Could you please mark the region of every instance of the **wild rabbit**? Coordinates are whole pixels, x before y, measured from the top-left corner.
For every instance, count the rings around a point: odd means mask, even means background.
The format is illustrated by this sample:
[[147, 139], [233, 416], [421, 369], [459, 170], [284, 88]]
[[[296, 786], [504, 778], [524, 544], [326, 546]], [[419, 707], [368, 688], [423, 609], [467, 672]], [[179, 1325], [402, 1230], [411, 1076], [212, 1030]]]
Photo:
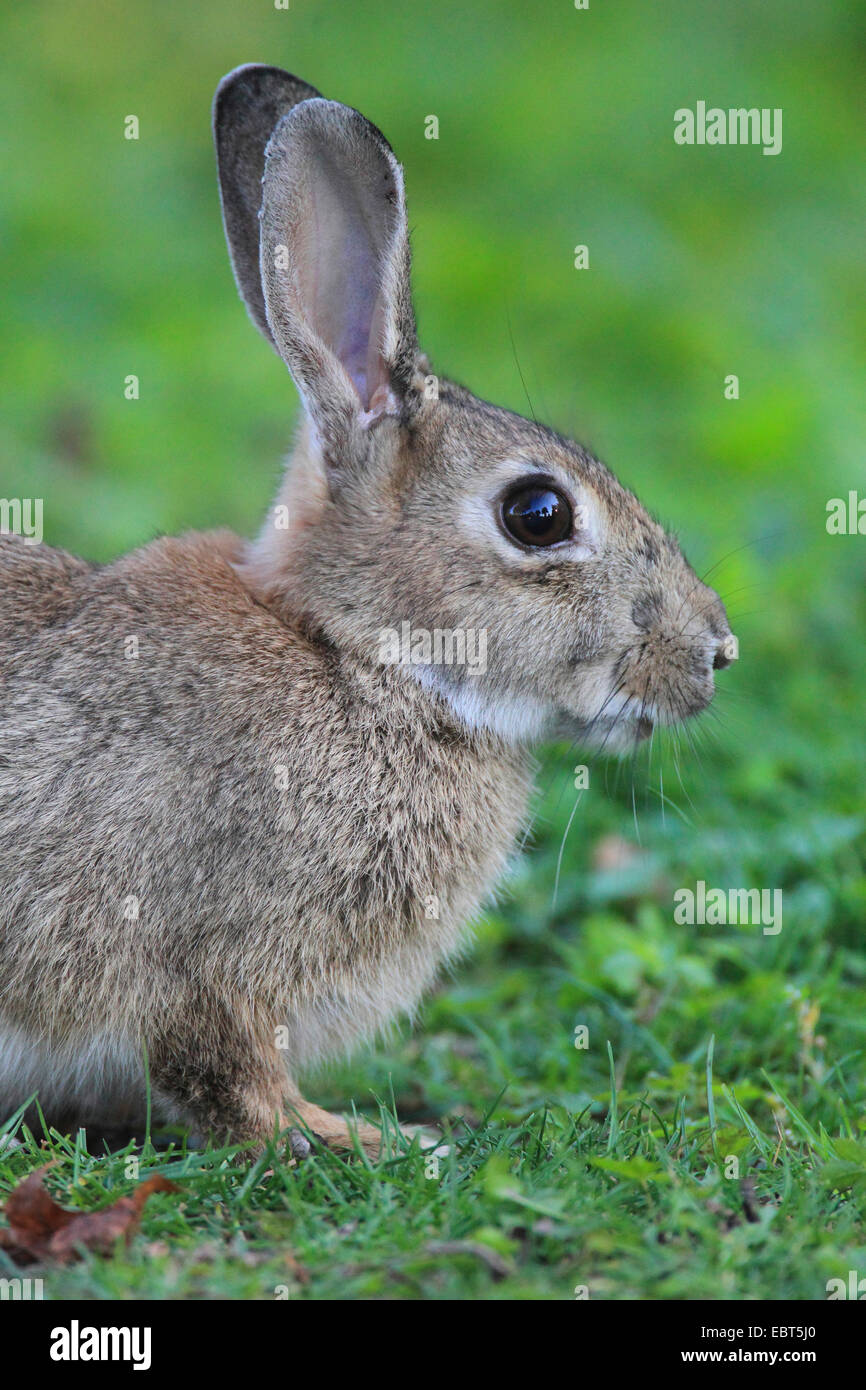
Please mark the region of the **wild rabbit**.
[[[443, 964], [466, 948], [467, 931], [526, 825], [533, 741], [561, 730], [589, 745], [622, 748], [705, 707], [733, 650], [724, 608], [664, 531], [604, 466], [576, 444], [433, 375], [415, 340], [403, 174], [385, 138], [362, 116], [275, 68], [250, 64], [227, 75], [215, 93], [214, 124], [224, 221], [236, 281], [252, 318], [286, 363], [303, 401], [304, 421], [275, 506], [252, 544], [227, 531], [161, 538], [103, 567], [10, 535], [0, 539], [0, 1118], [35, 1094], [52, 1123], [141, 1124], [149, 1074], [154, 1115], [253, 1144], [298, 1121], [334, 1147], [353, 1143], [348, 1122], [303, 1100], [297, 1078], [415, 1007]], [[374, 1154], [380, 1132], [361, 1125], [357, 1138]]]

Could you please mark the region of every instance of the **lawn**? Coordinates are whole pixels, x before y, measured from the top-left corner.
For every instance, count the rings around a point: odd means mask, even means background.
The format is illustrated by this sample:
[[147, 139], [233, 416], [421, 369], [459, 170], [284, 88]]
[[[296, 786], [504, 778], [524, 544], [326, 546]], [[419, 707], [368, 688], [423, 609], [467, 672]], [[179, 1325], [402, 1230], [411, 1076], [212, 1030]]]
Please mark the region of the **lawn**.
[[[866, 490], [863, 447], [866, 299], [861, 292], [866, 175], [859, 152], [864, 25], [857, 6], [760, 0], [721, 8], [706, 2], [537, 9], [511, 1], [423, 6], [318, 3], [99, 6], [76, 1], [6, 10], [0, 22], [0, 117], [8, 133], [0, 208], [0, 252], [6, 274], [0, 496], [45, 498], [45, 539], [101, 561], [163, 532], [221, 524], [251, 535], [270, 500], [298, 410], [293, 386], [236, 301], [222, 236], [207, 118], [217, 78], [242, 61], [276, 62], [364, 112], [383, 128], [406, 168], [421, 338], [437, 370], [585, 441], [679, 534], [687, 555], [725, 598], [741, 650], [707, 716], [623, 761], [593, 759], [566, 745], [541, 749], [532, 835], [463, 963], [444, 979], [417, 1022], [306, 1087], [317, 1103], [440, 1126], [449, 1149], [435, 1161], [415, 1145], [374, 1165], [321, 1152], [293, 1166], [276, 1150], [251, 1163], [230, 1150], [188, 1151], [181, 1134], [106, 1154], [85, 1137], [16, 1133], [22, 1147], [0, 1149], [0, 1198], [29, 1170], [56, 1157], [48, 1184], [64, 1204], [91, 1211], [160, 1171], [183, 1190], [151, 1198], [130, 1249], [43, 1273], [46, 1298], [431, 1299], [825, 1299], [827, 1280], [866, 1273], [866, 894], [863, 741], [866, 539], [826, 532], [827, 500]], [[675, 145], [673, 111], [698, 102], [783, 109], [783, 151]], [[782, 891], [782, 930], [675, 922], [674, 893], [697, 884]], [[123, 139], [127, 115], [139, 115], [140, 140]], [[124, 399], [127, 374], [139, 375], [140, 399]], [[589, 788], [575, 790], [575, 766], [589, 763]], [[589, 269], [575, 269], [575, 245], [589, 246]], [[429, 114], [439, 116], [439, 141], [423, 137]], [[739, 398], [725, 398], [728, 375], [739, 376]]]

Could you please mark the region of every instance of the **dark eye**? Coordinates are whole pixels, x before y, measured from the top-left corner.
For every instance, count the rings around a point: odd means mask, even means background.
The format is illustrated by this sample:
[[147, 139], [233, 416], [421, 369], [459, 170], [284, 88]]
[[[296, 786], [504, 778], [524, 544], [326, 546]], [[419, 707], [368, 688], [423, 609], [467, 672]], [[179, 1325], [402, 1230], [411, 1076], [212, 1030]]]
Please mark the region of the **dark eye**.
[[507, 531], [522, 544], [535, 547], [547, 547], [568, 538], [572, 530], [572, 513], [570, 505], [562, 495], [544, 484], [528, 485], [524, 484], [510, 492], [502, 504], [502, 521]]

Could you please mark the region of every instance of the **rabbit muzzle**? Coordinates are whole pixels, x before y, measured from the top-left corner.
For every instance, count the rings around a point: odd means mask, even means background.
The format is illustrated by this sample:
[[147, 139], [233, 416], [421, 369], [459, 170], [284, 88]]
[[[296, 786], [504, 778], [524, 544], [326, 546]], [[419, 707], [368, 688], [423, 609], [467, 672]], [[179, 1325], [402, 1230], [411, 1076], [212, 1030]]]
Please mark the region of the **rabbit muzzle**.
[[614, 681], [628, 701], [637, 739], [646, 737], [656, 724], [675, 724], [698, 714], [709, 705], [715, 694], [714, 672], [730, 665], [738, 656], [737, 642], [730, 629], [723, 605], [715, 592], [698, 583], [681, 598], [636, 603], [631, 614], [638, 632], [615, 665]]

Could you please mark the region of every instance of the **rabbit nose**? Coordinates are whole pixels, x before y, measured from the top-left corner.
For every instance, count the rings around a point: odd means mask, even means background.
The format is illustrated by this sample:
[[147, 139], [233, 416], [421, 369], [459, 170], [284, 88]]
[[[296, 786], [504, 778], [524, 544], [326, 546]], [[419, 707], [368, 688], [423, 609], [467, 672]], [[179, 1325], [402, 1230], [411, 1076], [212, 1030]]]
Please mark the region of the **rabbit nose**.
[[714, 670], [723, 669], [731, 665], [737, 659], [739, 654], [737, 637], [730, 634], [719, 643], [714, 656], [713, 665]]

